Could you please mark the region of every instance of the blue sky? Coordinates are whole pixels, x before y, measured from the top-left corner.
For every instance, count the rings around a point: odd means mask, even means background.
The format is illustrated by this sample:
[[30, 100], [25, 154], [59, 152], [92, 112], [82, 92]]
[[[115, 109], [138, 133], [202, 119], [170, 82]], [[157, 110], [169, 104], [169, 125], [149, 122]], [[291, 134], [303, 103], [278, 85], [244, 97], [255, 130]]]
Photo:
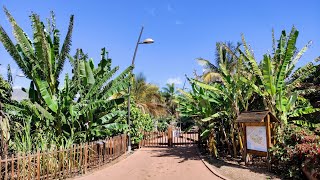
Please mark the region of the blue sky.
[[[19, 25], [31, 35], [29, 16], [32, 11], [38, 13], [43, 20], [49, 16], [51, 10], [55, 11], [57, 24], [64, 38], [70, 14], [75, 14], [75, 23], [73, 37], [72, 56], [77, 48], [81, 48], [98, 63], [101, 48], [106, 47], [113, 61], [113, 65], [119, 65], [121, 70], [130, 65], [135, 45], [141, 26], [145, 27], [142, 39], [150, 37], [154, 39], [155, 43], [151, 45], [140, 45], [137, 55], [135, 73], [142, 72], [147, 76], [147, 80], [160, 86], [164, 86], [169, 81], [180, 83], [180, 88], [185, 80], [185, 74], [192, 76], [194, 70], [201, 74], [201, 69], [194, 59], [201, 57], [212, 60], [214, 56], [215, 45], [216, 41], [232, 41], [236, 42], [241, 40], [241, 33], [243, 33], [255, 52], [256, 59], [261, 59], [263, 54], [271, 50], [271, 32], [273, 27], [278, 38], [282, 29], [290, 30], [293, 24], [300, 32], [297, 45], [300, 49], [311, 39], [313, 44], [300, 61], [299, 66], [311, 61], [320, 55], [320, 1], [314, 0], [303, 1], [287, 0], [271, 0], [259, 1], [255, 0], [227, 1], [200, 0], [196, 1], [176, 0], [144, 0], [126, 1], [122, 0], [112, 1], [93, 1], [58, 0], [52, 1], [34, 0], [30, 1], [6, 0], [0, 0], [0, 6], [6, 6], [16, 19]], [[20, 73], [15, 63], [0, 44], [0, 73], [6, 75], [5, 68], [9, 62], [16, 75]], [[11, 28], [2, 10], [0, 16], [0, 23], [11, 35]], [[16, 77], [13, 86], [29, 86], [28, 79]], [[70, 66], [66, 64], [64, 72], [70, 72]]]

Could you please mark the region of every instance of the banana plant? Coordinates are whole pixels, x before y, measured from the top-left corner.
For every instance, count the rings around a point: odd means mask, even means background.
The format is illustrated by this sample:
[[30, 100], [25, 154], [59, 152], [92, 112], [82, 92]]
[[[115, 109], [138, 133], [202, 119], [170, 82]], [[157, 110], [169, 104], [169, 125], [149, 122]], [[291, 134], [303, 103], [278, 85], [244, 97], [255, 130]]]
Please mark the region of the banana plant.
[[48, 25], [46, 27], [41, 21], [39, 15], [32, 13], [30, 17], [32, 24], [33, 36], [33, 40], [31, 40], [18, 24], [14, 18], [4, 6], [4, 11], [12, 26], [13, 32], [16, 42], [16, 44], [13, 42], [5, 31], [1, 25], [0, 28], [0, 40], [8, 52], [12, 57], [26, 77], [32, 81], [29, 89], [36, 89], [37, 93], [33, 93], [33, 101], [35, 101], [42, 106], [48, 107], [52, 112], [56, 113], [58, 109], [57, 96], [59, 82], [58, 80], [63, 68], [65, 61], [70, 50], [73, 25], [73, 14], [70, 18], [68, 30], [65, 39], [61, 48], [60, 47], [60, 32], [56, 27], [54, 12], [51, 13], [51, 17], [48, 21]]
[[196, 85], [191, 79], [188, 79], [191, 84], [192, 89], [190, 92], [186, 92], [180, 89], [181, 96], [178, 96], [178, 101], [179, 105], [178, 111], [182, 119], [187, 119], [192, 118], [196, 125], [200, 128], [201, 134], [202, 139], [210, 138], [208, 144], [213, 156], [218, 157], [217, 146], [218, 142], [216, 136], [220, 133], [224, 139], [224, 142], [227, 146], [230, 154], [232, 153], [231, 144], [228, 137], [226, 131], [230, 130], [229, 126], [229, 122], [228, 113], [225, 108], [224, 103], [226, 101], [225, 97], [218, 94], [210, 91], [206, 91], [206, 89]]
[[[221, 60], [219, 65], [220, 69], [219, 75], [221, 79], [222, 83], [217, 83], [209, 84], [199, 81], [193, 80], [193, 83], [222, 97], [223, 101], [219, 102], [217, 105], [221, 107], [221, 111], [213, 114], [212, 117], [214, 117], [221, 114], [225, 111], [228, 115], [228, 119], [230, 126], [230, 132], [228, 135], [232, 141], [233, 151], [233, 156], [236, 157], [237, 155], [237, 143], [238, 141], [241, 149], [243, 148], [242, 139], [241, 135], [237, 132], [238, 128], [236, 127], [235, 120], [239, 116], [240, 112], [244, 110], [248, 110], [248, 107], [253, 95], [253, 88], [247, 83], [243, 81], [243, 77], [245, 76], [251, 79], [251, 83], [254, 83], [255, 79], [250, 73], [244, 71], [245, 65], [243, 62], [243, 57], [239, 56], [237, 59], [237, 64], [234, 72], [230, 72], [230, 68], [228, 70], [223, 62], [223, 56], [221, 56]], [[221, 52], [223, 47], [222, 46], [220, 50]]]
[[[297, 51], [296, 44], [299, 32], [294, 26], [288, 36], [287, 36], [285, 31], [282, 32], [276, 48], [275, 41], [273, 39], [273, 55], [265, 54], [260, 64], [257, 63], [251, 50], [246, 43], [244, 36], [242, 36], [242, 40], [244, 51], [240, 50], [239, 51], [244, 58], [245, 62], [247, 62], [249, 66], [248, 70], [254, 73], [258, 83], [256, 84], [251, 83], [252, 87], [254, 88], [255, 92], [262, 96], [265, 107], [278, 116], [283, 124], [287, 124], [290, 117], [294, 117], [315, 112], [318, 109], [314, 109], [310, 104], [306, 107], [296, 107], [298, 98], [303, 98], [300, 94], [300, 92], [295, 90], [295, 87], [316, 70], [312, 63], [310, 63], [305, 66], [300, 68], [293, 73], [295, 66], [303, 54], [307, 50], [311, 43], [311, 41], [299, 51]], [[250, 80], [246, 79], [244, 81], [250, 84]]]
[[[131, 66], [114, 78], [113, 77], [120, 67], [111, 68], [111, 59], [107, 57], [108, 53], [102, 48], [101, 60], [96, 69], [92, 59], [88, 60], [86, 55], [81, 50], [77, 50], [76, 57], [73, 58], [69, 56], [73, 26], [73, 16], [70, 17], [69, 25], [66, 36], [61, 47], [60, 45], [60, 32], [56, 27], [54, 14], [52, 13], [47, 25], [41, 21], [38, 15], [33, 12], [30, 17], [32, 24], [33, 36], [32, 40], [29, 38], [6, 8], [4, 8], [5, 13], [11, 23], [16, 44], [13, 42], [5, 31], [0, 25], [0, 40], [8, 52], [13, 58], [25, 76], [31, 80], [30, 86], [26, 91], [29, 95], [29, 99], [17, 106], [8, 106], [9, 113], [14, 114], [17, 119], [21, 118], [19, 124], [23, 126], [30, 119], [24, 119], [19, 112], [23, 112], [30, 115], [31, 121], [32, 137], [42, 140], [35, 134], [41, 132], [48, 140], [53, 136], [58, 146], [69, 144], [73, 141], [78, 142], [100, 137], [106, 137], [106, 129], [110, 128], [112, 123], [117, 116], [123, 112], [114, 110], [112, 113], [110, 109], [116, 109], [117, 105], [122, 103], [124, 98], [124, 90], [127, 88], [130, 77], [129, 73], [132, 68]], [[65, 61], [68, 57], [71, 65], [73, 74], [71, 79], [65, 74], [63, 89], [59, 89], [59, 76], [63, 69]]]

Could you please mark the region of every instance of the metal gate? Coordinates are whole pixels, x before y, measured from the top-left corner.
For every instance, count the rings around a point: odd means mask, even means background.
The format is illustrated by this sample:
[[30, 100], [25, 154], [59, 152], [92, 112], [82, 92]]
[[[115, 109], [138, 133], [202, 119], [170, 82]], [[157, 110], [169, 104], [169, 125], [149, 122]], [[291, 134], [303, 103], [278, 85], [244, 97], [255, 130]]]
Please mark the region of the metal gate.
[[169, 127], [167, 132], [162, 132], [157, 131], [151, 132], [146, 132], [143, 134], [143, 138], [141, 142], [140, 143], [140, 147], [155, 147], [170, 146], [168, 147], [177, 146], [183, 146], [195, 144], [198, 144], [199, 140], [199, 135], [198, 131], [185, 131], [187, 132], [176, 130], [173, 128]]

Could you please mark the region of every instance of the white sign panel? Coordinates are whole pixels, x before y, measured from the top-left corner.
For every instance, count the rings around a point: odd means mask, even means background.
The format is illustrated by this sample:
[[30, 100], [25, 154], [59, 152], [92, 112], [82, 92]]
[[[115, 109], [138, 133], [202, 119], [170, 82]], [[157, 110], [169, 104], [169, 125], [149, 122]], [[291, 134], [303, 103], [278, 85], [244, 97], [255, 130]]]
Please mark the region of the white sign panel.
[[174, 130], [172, 131], [173, 137], [179, 137], [180, 136], [180, 132], [178, 130]]
[[266, 131], [266, 127], [264, 126], [246, 126], [246, 135], [247, 145], [247, 149], [254, 150], [258, 151], [267, 152], [267, 144]]

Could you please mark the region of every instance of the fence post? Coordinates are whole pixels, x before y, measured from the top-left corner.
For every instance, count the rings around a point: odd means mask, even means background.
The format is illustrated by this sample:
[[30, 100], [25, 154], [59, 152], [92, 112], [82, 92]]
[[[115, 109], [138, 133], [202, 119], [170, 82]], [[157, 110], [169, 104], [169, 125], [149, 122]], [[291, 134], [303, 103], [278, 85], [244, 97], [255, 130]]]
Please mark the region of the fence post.
[[[18, 152], [17, 154], [17, 180], [21, 179], [20, 178], [20, 167], [19, 158], [20, 156]], [[0, 170], [1, 168], [1, 162], [0, 164]], [[1, 175], [0, 178], [1, 180]], [[1, 173], [0, 172], [0, 174], [1, 174]]]
[[[7, 168], [8, 163], [7, 165], [8, 159], [6, 154], [5, 156], [5, 160], [4, 158], [5, 162], [5, 180], [6, 180], [8, 179]], [[1, 170], [2, 170], [2, 169], [1, 168]]]
[[13, 179], [14, 175], [14, 154], [12, 154], [11, 157], [11, 179]]
[[86, 143], [85, 142], [84, 154], [85, 152], [84, 157], [84, 175], [86, 173], [87, 169], [87, 158], [88, 150], [87, 152], [88, 148], [88, 144]]
[[[2, 170], [2, 156], [0, 156], [0, 170]], [[0, 171], [0, 179], [2, 179], [2, 175], [1, 177], [2, 173]]]
[[40, 180], [40, 150], [38, 150], [37, 153], [37, 179]]
[[28, 158], [28, 180], [31, 180], [31, 154], [29, 151]]
[[198, 146], [199, 148], [201, 144], [200, 140], [201, 140], [200, 134], [200, 130], [199, 129], [197, 134], [198, 138]]
[[172, 126], [169, 126], [168, 129], [168, 146], [171, 147], [172, 147], [172, 142], [173, 144], [172, 139]]

